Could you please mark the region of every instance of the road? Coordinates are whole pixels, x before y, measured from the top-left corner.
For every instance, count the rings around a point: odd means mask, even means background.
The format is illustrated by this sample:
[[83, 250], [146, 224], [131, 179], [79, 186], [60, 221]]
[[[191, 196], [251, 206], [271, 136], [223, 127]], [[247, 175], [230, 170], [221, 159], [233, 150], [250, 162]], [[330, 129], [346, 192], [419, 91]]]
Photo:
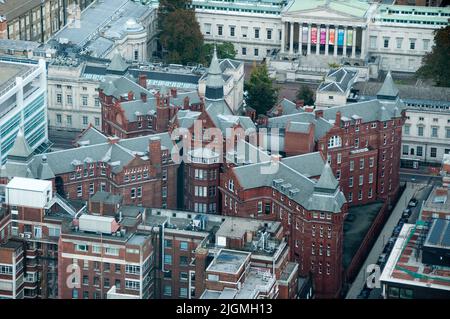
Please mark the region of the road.
[[382, 252], [385, 245], [391, 236], [393, 231], [402, 215], [403, 211], [412, 197], [416, 194], [416, 192], [425, 186], [422, 184], [408, 183], [407, 186], [388, 219], [378, 237], [356, 278], [352, 284], [347, 294], [346, 299], [356, 299], [363, 288], [366, 281], [366, 267], [371, 264], [376, 264], [379, 256]]
[[438, 184], [442, 182], [442, 177], [440, 176], [433, 175], [420, 173], [400, 171], [400, 181], [402, 182], [419, 183], [423, 183], [428, 184], [426, 183], [432, 182], [436, 184]]

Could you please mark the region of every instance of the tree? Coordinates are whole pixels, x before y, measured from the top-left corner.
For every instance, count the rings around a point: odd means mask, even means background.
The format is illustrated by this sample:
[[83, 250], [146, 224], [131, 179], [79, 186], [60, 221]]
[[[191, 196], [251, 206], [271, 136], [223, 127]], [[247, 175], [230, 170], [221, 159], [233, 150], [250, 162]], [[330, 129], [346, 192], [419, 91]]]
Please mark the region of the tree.
[[161, 30], [160, 40], [162, 45], [168, 52], [166, 59], [168, 63], [186, 64], [192, 62], [201, 62], [203, 43], [203, 36], [200, 30], [200, 27], [195, 17], [195, 12], [191, 10], [181, 9], [177, 9], [174, 11], [169, 13], [164, 19], [164, 23]]
[[421, 67], [417, 70], [416, 74], [419, 78], [432, 79], [434, 80], [437, 86], [441, 86], [450, 87], [450, 26], [446, 26], [445, 28], [439, 29], [434, 31], [434, 41], [435, 45], [432, 47], [432, 51], [426, 54], [423, 58]]
[[314, 105], [314, 92], [306, 85], [301, 85], [296, 95], [297, 100], [303, 100], [305, 105]]
[[[217, 54], [219, 59], [234, 59], [236, 55], [235, 49], [233, 44], [230, 42], [223, 42], [225, 43], [220, 43], [216, 44], [217, 50]], [[209, 64], [212, 58], [214, 48], [214, 44], [210, 43], [206, 43], [203, 47], [203, 62], [206, 66], [207, 65]]]
[[257, 114], [264, 114], [270, 109], [274, 106], [277, 100], [278, 93], [278, 89], [274, 87], [272, 81], [269, 76], [266, 64], [262, 64], [253, 68], [249, 81], [245, 83], [245, 89], [247, 92], [245, 99], [246, 104], [256, 110]]
[[165, 20], [169, 14], [175, 11], [179, 10], [183, 10], [187, 8], [191, 3], [193, 1], [189, 0], [160, 0], [159, 2], [158, 13], [158, 21], [161, 31], [165, 24]]

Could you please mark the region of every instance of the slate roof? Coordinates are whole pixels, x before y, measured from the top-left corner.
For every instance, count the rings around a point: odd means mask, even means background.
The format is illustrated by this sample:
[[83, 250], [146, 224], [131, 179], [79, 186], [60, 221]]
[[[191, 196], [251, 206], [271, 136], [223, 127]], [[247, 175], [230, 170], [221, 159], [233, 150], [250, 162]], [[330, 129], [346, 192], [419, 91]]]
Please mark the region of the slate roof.
[[107, 69], [108, 71], [125, 72], [126, 72], [129, 66], [120, 54], [119, 52], [116, 52], [112, 58], [110, 63]]
[[23, 129], [21, 126], [16, 136], [16, 139], [13, 146], [8, 154], [8, 157], [28, 158], [33, 152], [25, 138], [24, 134]]
[[218, 60], [216, 47], [214, 47], [214, 50], [213, 57], [210, 64], [208, 71], [208, 75], [206, 81], [206, 86], [208, 87], [219, 88], [224, 86], [224, 80], [222, 76], [222, 71]]
[[357, 74], [357, 72], [349, 70], [345, 68], [341, 68], [335, 69], [329, 71], [326, 77], [324, 82], [319, 85], [318, 90], [320, 92], [331, 92], [344, 93], [351, 88], [351, 85]]
[[[88, 145], [75, 148], [36, 155], [27, 161], [9, 160], [3, 166], [0, 172], [0, 176], [5, 177], [11, 177], [15, 176], [36, 178], [41, 179], [48, 179], [52, 174], [57, 175], [72, 172], [75, 166], [95, 162], [105, 162], [112, 166], [112, 171], [116, 173], [121, 171], [125, 165], [129, 163], [136, 157], [144, 157], [148, 156], [148, 145], [151, 138], [160, 137], [162, 148], [170, 149], [173, 145], [169, 132], [120, 140], [114, 144], [107, 142]], [[91, 127], [85, 132], [84, 136], [98, 135], [88, 131], [96, 129]]]
[[[290, 157], [279, 162], [278, 168], [272, 167], [270, 161], [236, 167], [232, 169], [238, 180], [240, 185], [245, 189], [249, 189], [261, 187], [272, 187], [276, 188], [290, 198], [308, 210], [317, 210], [335, 213], [340, 212], [342, 206], [346, 201], [343, 193], [337, 188], [332, 192], [323, 192], [321, 185], [327, 188], [338, 183], [334, 177], [329, 175], [325, 166], [324, 160], [316, 152], [303, 155]], [[311, 176], [311, 169], [306, 167], [313, 161], [315, 162], [314, 169], [314, 175], [319, 169], [324, 172], [326, 176], [322, 182], [318, 182], [306, 176]], [[269, 171], [271, 167], [274, 171]], [[278, 181], [278, 185], [273, 184]], [[303, 173], [304, 169], [306, 174]]]
[[81, 146], [82, 145], [91, 145], [105, 143], [108, 141], [108, 138], [101, 132], [91, 125], [90, 127], [81, 133], [77, 139], [76, 143]]
[[398, 96], [399, 92], [399, 91], [394, 82], [390, 71], [389, 71], [380, 89], [377, 93], [377, 97], [380, 98], [386, 97], [390, 97], [394, 98]]

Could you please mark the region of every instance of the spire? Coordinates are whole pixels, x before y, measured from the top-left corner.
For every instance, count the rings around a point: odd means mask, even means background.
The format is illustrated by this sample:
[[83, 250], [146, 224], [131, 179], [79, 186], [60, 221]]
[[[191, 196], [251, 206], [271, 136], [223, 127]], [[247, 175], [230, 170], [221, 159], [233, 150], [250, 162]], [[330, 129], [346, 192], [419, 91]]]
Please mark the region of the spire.
[[206, 99], [215, 100], [223, 99], [223, 90], [224, 82], [222, 72], [219, 61], [217, 55], [217, 49], [215, 44], [214, 46], [214, 50], [212, 59], [209, 67], [208, 72], [206, 83], [206, 90], [205, 95]]
[[328, 193], [334, 193], [338, 187], [339, 183], [336, 179], [330, 166], [328, 162], [326, 162], [320, 177], [319, 180], [314, 187], [315, 191], [323, 192]]
[[15, 158], [27, 159], [31, 156], [33, 152], [26, 140], [24, 134], [23, 129], [24, 128], [20, 127], [16, 137], [16, 139], [12, 148], [8, 153], [8, 157]]
[[386, 76], [386, 77], [382, 86], [378, 92], [377, 95], [377, 99], [390, 100], [396, 100], [398, 96], [399, 91], [394, 82], [390, 70]]

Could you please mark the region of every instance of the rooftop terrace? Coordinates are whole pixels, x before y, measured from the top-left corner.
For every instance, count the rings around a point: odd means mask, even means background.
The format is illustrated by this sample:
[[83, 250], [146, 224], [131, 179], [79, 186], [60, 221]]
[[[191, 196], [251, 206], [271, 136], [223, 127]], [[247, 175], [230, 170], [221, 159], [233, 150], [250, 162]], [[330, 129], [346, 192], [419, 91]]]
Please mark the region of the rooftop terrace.
[[424, 225], [421, 221], [416, 224], [405, 224], [402, 229], [381, 276], [381, 281], [385, 282], [400, 283], [415, 286], [439, 289], [450, 291], [450, 265], [447, 267], [439, 267], [428, 265], [422, 263], [420, 245], [421, 235]]

